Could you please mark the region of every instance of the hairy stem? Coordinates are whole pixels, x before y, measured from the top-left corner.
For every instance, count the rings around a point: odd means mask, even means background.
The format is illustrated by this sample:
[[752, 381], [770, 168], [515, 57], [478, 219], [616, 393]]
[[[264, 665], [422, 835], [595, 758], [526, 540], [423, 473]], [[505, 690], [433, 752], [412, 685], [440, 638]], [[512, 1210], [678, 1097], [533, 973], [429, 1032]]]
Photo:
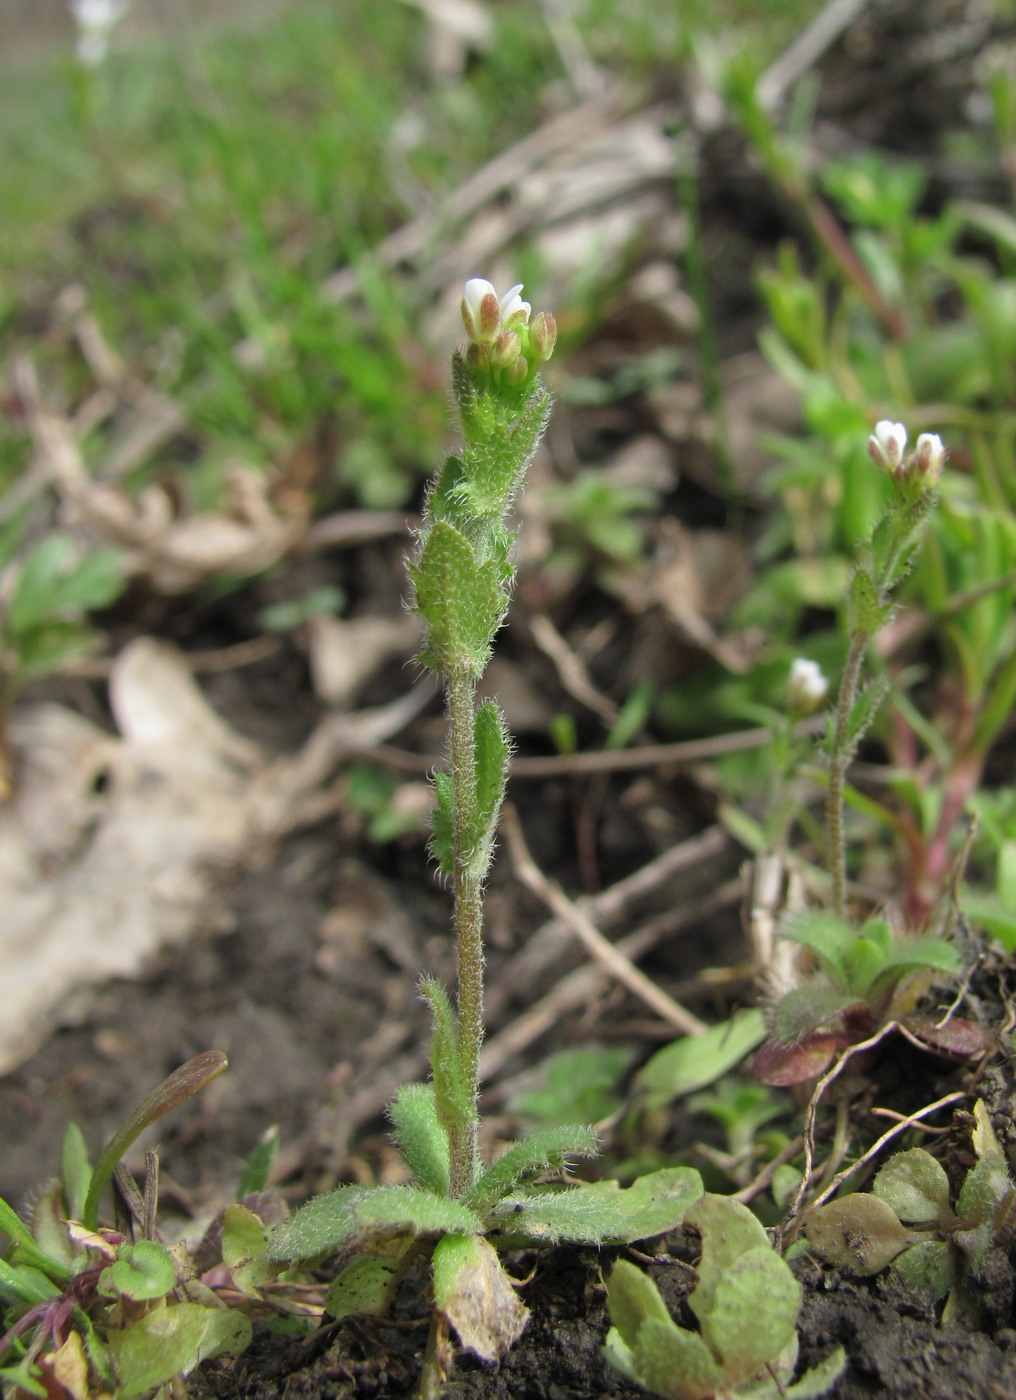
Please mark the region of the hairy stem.
[[451, 1195], [456, 1198], [466, 1193], [475, 1183], [477, 1158], [477, 1103], [479, 1088], [479, 1058], [483, 1035], [483, 872], [477, 870], [470, 845], [476, 828], [475, 688], [472, 678], [464, 672], [447, 676], [452, 779], [454, 784], [454, 827], [455, 857], [453, 883], [457, 968], [457, 1013], [459, 1062], [470, 1112], [467, 1120], [451, 1125]]
[[829, 863], [832, 882], [832, 903], [834, 914], [843, 917], [846, 905], [846, 846], [844, 816], [844, 794], [846, 774], [852, 754], [848, 736], [849, 720], [857, 694], [861, 670], [869, 638], [864, 629], [855, 629], [851, 638], [837, 703], [826, 803], [827, 834], [829, 849]]

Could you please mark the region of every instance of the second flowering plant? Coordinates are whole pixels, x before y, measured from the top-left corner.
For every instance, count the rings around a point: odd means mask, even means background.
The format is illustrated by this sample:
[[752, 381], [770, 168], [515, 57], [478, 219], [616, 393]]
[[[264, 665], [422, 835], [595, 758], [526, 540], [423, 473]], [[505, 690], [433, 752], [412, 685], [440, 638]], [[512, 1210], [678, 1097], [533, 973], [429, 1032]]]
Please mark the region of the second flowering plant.
[[410, 1266], [424, 1253], [430, 1257], [434, 1312], [417, 1393], [424, 1398], [439, 1395], [452, 1358], [451, 1332], [464, 1348], [491, 1362], [501, 1357], [522, 1332], [528, 1314], [501, 1259], [505, 1250], [566, 1240], [593, 1244], [630, 1242], [662, 1233], [676, 1226], [704, 1188], [697, 1172], [684, 1166], [656, 1171], [622, 1190], [616, 1182], [573, 1183], [565, 1179], [569, 1161], [597, 1155], [595, 1132], [583, 1124], [547, 1127], [510, 1146], [492, 1161], [482, 1160], [479, 1144], [479, 1058], [483, 1035], [483, 898], [508, 771], [510, 746], [504, 715], [493, 699], [477, 703], [476, 688], [506, 614], [513, 580], [511, 507], [547, 422], [551, 403], [539, 370], [555, 349], [556, 325], [550, 313], [533, 314], [518, 285], [499, 297], [491, 283], [477, 277], [466, 282], [461, 311], [469, 343], [452, 358], [452, 385], [462, 432], [462, 451], [447, 457], [431, 484], [409, 569], [413, 608], [425, 622], [420, 662], [443, 679], [448, 715], [447, 766], [436, 774], [431, 853], [452, 889], [457, 985], [454, 1000], [438, 980], [424, 976], [420, 987], [433, 1015], [430, 1082], [405, 1085], [389, 1108], [395, 1139], [410, 1178], [408, 1184], [367, 1187], [348, 1185], [308, 1202], [291, 1220], [264, 1235], [241, 1206], [227, 1219], [224, 1255], [236, 1255], [251, 1290], [293, 1262], [337, 1257], [340, 1264], [325, 1305], [333, 1318], [385, 1314]]

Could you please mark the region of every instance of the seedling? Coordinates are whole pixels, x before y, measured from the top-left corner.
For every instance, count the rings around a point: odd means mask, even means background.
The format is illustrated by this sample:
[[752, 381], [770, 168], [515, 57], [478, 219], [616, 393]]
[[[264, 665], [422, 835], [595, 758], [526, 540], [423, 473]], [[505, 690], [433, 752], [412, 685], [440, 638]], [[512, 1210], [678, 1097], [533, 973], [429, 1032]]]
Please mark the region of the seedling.
[[[444, 679], [449, 723], [449, 764], [436, 775], [431, 854], [452, 888], [457, 962], [456, 1004], [436, 978], [424, 977], [420, 987], [434, 1017], [430, 1083], [404, 1086], [390, 1107], [394, 1136], [413, 1184], [370, 1188], [346, 1186], [309, 1202], [259, 1246], [249, 1219], [233, 1215], [234, 1226], [246, 1225], [248, 1286], [289, 1262], [337, 1256], [341, 1267], [325, 1301], [332, 1317], [384, 1313], [415, 1255], [427, 1251], [432, 1263], [434, 1316], [418, 1389], [425, 1400], [440, 1393], [451, 1358], [449, 1326], [465, 1348], [490, 1361], [502, 1356], [521, 1333], [527, 1313], [494, 1247], [570, 1240], [594, 1243], [631, 1241], [670, 1230], [703, 1190], [697, 1172], [681, 1167], [659, 1170], [622, 1191], [614, 1182], [560, 1186], [569, 1161], [597, 1154], [593, 1129], [567, 1124], [542, 1128], [485, 1166], [478, 1152], [479, 1053], [483, 1037], [483, 897], [507, 775], [509, 743], [504, 717], [494, 700], [477, 704], [476, 687], [506, 613], [512, 580], [510, 508], [547, 422], [551, 402], [538, 372], [553, 351], [557, 326], [549, 313], [531, 314], [518, 285], [499, 298], [490, 283], [476, 278], [467, 282], [461, 309], [470, 344], [452, 359], [452, 383], [463, 435], [463, 453], [448, 457], [431, 487], [410, 569], [414, 609], [426, 625], [420, 663]], [[550, 1174], [558, 1184], [540, 1184]]]
[[605, 1349], [606, 1358], [627, 1377], [667, 1400], [735, 1400], [741, 1396], [759, 1400], [786, 1396], [798, 1400], [827, 1394], [844, 1369], [845, 1355], [839, 1347], [798, 1381], [790, 1384], [799, 1354], [796, 1326], [803, 1293], [787, 1263], [774, 1251], [761, 1224], [746, 1207], [728, 1197], [706, 1194], [686, 1213], [685, 1224], [701, 1232], [702, 1245], [696, 1283], [686, 1301], [700, 1328], [696, 1332], [674, 1322], [654, 1282], [625, 1259], [615, 1263], [608, 1285], [608, 1305], [612, 1322]]
[[921, 1147], [893, 1155], [876, 1175], [871, 1193], [856, 1193], [815, 1209], [805, 1229], [810, 1246], [823, 1260], [862, 1277], [873, 1276], [888, 1268], [888, 1282], [933, 1304], [945, 1299], [942, 1320], [976, 1330], [983, 1323], [980, 1300], [993, 1258], [1011, 1247], [1016, 1221], [1016, 1188], [982, 1102], [975, 1106], [974, 1146], [977, 1156], [952, 1205], [949, 1181], [943, 1166]]
[[224, 1054], [207, 1051], [173, 1073], [137, 1107], [91, 1167], [81, 1130], [71, 1123], [64, 1140], [62, 1175], [39, 1196], [28, 1224], [0, 1197], [0, 1231], [9, 1239], [0, 1263], [0, 1316], [5, 1330], [0, 1338], [0, 1377], [17, 1395], [110, 1394], [121, 1400], [147, 1394], [221, 1352], [237, 1354], [248, 1345], [252, 1327], [244, 1313], [223, 1308], [213, 1293], [189, 1279], [183, 1294], [184, 1262], [155, 1237], [155, 1172], [150, 1175], [141, 1209], [143, 1236], [135, 1241], [121, 1231], [98, 1227], [101, 1195], [127, 1149], [147, 1127], [209, 1083], [227, 1067]]

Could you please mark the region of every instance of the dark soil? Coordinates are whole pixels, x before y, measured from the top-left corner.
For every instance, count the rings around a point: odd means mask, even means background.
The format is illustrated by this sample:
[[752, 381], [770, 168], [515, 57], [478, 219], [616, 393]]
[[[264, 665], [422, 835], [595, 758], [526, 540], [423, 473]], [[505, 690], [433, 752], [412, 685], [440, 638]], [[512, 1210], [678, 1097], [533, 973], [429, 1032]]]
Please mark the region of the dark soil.
[[[222, 875], [205, 932], [133, 981], [108, 985], [0, 1086], [0, 1195], [25, 1203], [57, 1164], [64, 1125], [74, 1118], [96, 1148], [150, 1088], [184, 1059], [214, 1046], [230, 1054], [230, 1073], [159, 1126], [164, 1223], [192, 1238], [234, 1192], [246, 1157], [269, 1124], [282, 1130], [277, 1182], [293, 1202], [345, 1180], [374, 1180], [393, 1171], [382, 1108], [398, 1084], [423, 1075], [427, 1018], [415, 990], [421, 969], [452, 980], [447, 894], [435, 879], [419, 837], [377, 848], [349, 812], [283, 841], [267, 858]], [[1016, 1318], [1011, 1297], [989, 1317], [990, 1332], [956, 1333], [882, 1290], [798, 1263], [806, 1294], [800, 1327], [803, 1368], [842, 1343], [850, 1361], [836, 1400], [883, 1396], [953, 1400], [1016, 1397]], [[686, 771], [658, 766], [628, 775], [513, 779], [511, 795], [541, 867], [571, 892], [607, 887], [712, 823], [712, 792]], [[607, 1367], [600, 1354], [607, 1326], [602, 1276], [615, 1252], [561, 1249], [512, 1263], [532, 1315], [522, 1339], [498, 1367], [460, 1357], [448, 1387], [449, 1397], [579, 1400], [640, 1395]], [[259, 1326], [252, 1349], [235, 1363], [207, 1367], [207, 1388], [219, 1400], [403, 1396], [416, 1383], [426, 1318], [408, 1315], [390, 1326], [364, 1323], [292, 1337]], [[901, 126], [899, 85], [885, 85], [879, 53], [906, 54], [910, 22], [926, 40], [941, 20], [958, 23], [965, 5], [879, 6], [827, 59], [826, 119], [869, 140], [922, 153], [963, 110], [959, 97], [976, 53], [953, 60], [938, 109], [926, 89]], [[754, 200], [760, 181], [737, 140], [727, 137], [703, 166], [704, 235], [725, 352], [749, 347], [759, 317], [749, 278], [754, 261], [794, 225], [771, 193]], [[614, 639], [593, 665], [593, 682], [616, 703], [647, 673], [662, 685], [693, 671], [703, 658], [650, 617], [624, 613], [587, 575], [554, 619], [573, 637], [616, 612]], [[570, 944], [534, 977], [520, 956], [546, 918], [500, 864], [491, 886], [489, 973], [492, 1036], [582, 961]], [[745, 962], [737, 897], [729, 897], [656, 946], [643, 967], [703, 1015], [722, 1014], [751, 990], [747, 980], [697, 980], [701, 971]], [[491, 1134], [509, 1138], [518, 1125], [505, 1108], [512, 1076], [557, 1050], [595, 1038], [625, 1044], [641, 1059], [670, 1035], [621, 993], [609, 992], [567, 1013], [494, 1076], [485, 1105]], [[316, 712], [303, 659], [294, 647], [279, 659], [234, 673], [206, 688], [231, 723], [283, 749], [296, 747]], [[527, 608], [544, 584], [537, 563], [521, 589], [503, 650], [513, 677], [529, 685], [549, 713], [568, 712], [594, 747], [604, 737], [528, 637]], [[399, 596], [403, 545], [353, 550], [334, 561], [334, 574], [366, 612], [380, 612]], [[673, 877], [627, 917], [646, 918], [697, 904], [735, 876], [740, 857], [730, 843], [708, 860]], [[197, 618], [177, 613], [163, 629], [192, 648], [244, 640], [264, 596], [256, 585]], [[652, 412], [638, 396], [601, 415], [573, 413], [572, 432], [603, 451], [644, 432]], [[664, 502], [663, 512], [693, 527], [727, 520], [717, 487], [695, 472], [681, 479]], [[868, 1101], [909, 1110], [945, 1092], [939, 1080], [892, 1072], [892, 1050]], [[581, 353], [600, 366], [637, 346], [640, 326], [621, 321]], [[985, 1088], [1000, 1139], [1016, 1144], [1011, 1078], [1000, 1075]], [[421, 756], [421, 776], [440, 739], [438, 701], [398, 743]], [[688, 1282], [687, 1265], [660, 1263], [653, 1271], [675, 1308]], [[675, 1153], [706, 1131], [701, 1121], [667, 1125], [660, 1141]], [[363, 702], [380, 704], [406, 685], [398, 667]], [[538, 757], [547, 748], [523, 731], [519, 757]], [[937, 1067], [956, 1084], [978, 1093], [965, 1069]], [[861, 51], [869, 57], [869, 82], [858, 86]], [[381, 600], [365, 596], [364, 579], [380, 582]], [[701, 460], [702, 442], [689, 442], [687, 460]]]

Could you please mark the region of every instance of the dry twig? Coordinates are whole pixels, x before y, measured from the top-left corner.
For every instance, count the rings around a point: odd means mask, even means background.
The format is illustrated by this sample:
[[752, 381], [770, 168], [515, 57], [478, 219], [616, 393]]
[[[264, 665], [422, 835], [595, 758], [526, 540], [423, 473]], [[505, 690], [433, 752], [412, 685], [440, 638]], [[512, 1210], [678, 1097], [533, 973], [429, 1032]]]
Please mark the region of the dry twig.
[[640, 999], [681, 1034], [700, 1035], [708, 1028], [705, 1023], [662, 991], [602, 934], [591, 921], [564, 893], [558, 885], [543, 874], [533, 860], [525, 843], [515, 809], [507, 806], [504, 815], [503, 826], [517, 875], [530, 891], [537, 895], [575, 934], [592, 957], [614, 978]]

